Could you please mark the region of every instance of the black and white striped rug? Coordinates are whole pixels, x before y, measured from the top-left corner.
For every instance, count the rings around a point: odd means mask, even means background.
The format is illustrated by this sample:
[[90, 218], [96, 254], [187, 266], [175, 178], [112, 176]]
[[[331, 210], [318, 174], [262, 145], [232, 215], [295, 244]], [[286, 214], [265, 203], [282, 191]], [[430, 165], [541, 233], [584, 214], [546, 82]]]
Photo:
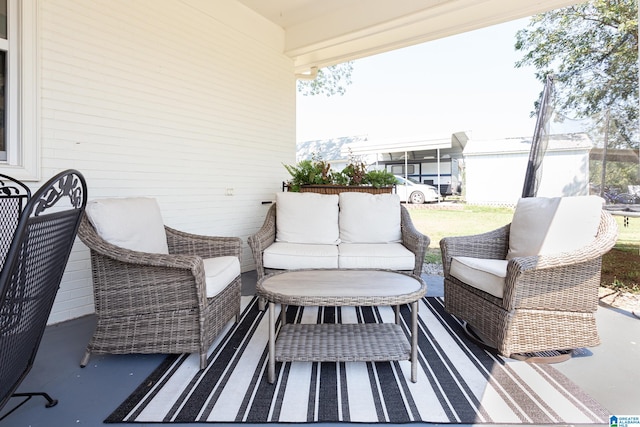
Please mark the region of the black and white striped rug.
[[[580, 424], [607, 423], [608, 412], [552, 367], [505, 359], [481, 349], [466, 339], [458, 321], [444, 311], [442, 299], [429, 297], [421, 300], [419, 322], [419, 371], [417, 383], [410, 383], [410, 362], [375, 362], [322, 363], [300, 362], [276, 364], [277, 383], [270, 385], [266, 380], [266, 366], [268, 331], [268, 315], [258, 310], [256, 298], [244, 297], [241, 322], [230, 326], [212, 347], [207, 370], [199, 371], [198, 355], [170, 356], [125, 402], [110, 415], [106, 422], [249, 422], [338, 422], [401, 423], [417, 421], [439, 423]], [[390, 307], [335, 308], [288, 307], [288, 320], [305, 323], [324, 322], [394, 322], [394, 313]], [[410, 319], [409, 307], [402, 307], [402, 322], [406, 332]]]

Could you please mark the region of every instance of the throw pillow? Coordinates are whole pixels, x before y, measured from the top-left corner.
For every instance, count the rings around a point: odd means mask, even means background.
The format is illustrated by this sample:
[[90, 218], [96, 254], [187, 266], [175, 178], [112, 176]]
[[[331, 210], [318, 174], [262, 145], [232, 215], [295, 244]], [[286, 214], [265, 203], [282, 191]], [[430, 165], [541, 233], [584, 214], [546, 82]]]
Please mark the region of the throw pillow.
[[88, 202], [85, 210], [88, 218], [96, 230], [99, 236], [111, 244], [127, 249], [143, 252], [169, 254], [163, 220], [156, 199], [139, 197], [140, 198], [125, 198], [99, 199]]

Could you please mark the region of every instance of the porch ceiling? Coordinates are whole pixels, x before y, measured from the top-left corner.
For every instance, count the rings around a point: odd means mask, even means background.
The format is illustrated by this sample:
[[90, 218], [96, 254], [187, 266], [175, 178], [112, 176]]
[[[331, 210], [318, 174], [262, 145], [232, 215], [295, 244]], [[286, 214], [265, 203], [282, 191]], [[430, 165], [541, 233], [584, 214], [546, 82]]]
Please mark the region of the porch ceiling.
[[307, 72], [313, 66], [323, 67], [485, 27], [578, 3], [578, 0], [351, 0], [236, 0], [285, 31], [284, 53], [293, 59], [297, 73]]

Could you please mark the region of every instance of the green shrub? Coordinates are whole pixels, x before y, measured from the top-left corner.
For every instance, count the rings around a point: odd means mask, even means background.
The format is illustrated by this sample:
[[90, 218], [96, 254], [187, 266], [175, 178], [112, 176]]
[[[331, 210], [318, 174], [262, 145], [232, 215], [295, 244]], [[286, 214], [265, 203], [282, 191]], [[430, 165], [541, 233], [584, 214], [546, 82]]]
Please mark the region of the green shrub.
[[371, 170], [366, 173], [364, 180], [366, 184], [371, 185], [376, 188], [385, 187], [395, 185], [397, 181], [395, 176], [390, 172], [386, 170]]

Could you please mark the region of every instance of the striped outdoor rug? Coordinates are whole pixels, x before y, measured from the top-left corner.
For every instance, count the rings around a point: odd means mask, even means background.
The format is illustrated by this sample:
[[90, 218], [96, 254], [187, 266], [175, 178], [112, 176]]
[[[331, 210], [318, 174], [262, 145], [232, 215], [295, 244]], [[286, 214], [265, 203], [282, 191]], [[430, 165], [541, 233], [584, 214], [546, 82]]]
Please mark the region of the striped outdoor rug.
[[[208, 369], [199, 372], [197, 355], [170, 356], [105, 422], [340, 422], [401, 423], [417, 421], [438, 423], [583, 424], [608, 422], [608, 412], [552, 367], [504, 359], [481, 349], [467, 340], [458, 322], [444, 311], [440, 298], [424, 298], [420, 304], [419, 370], [418, 383], [410, 383], [410, 362], [342, 363], [277, 363], [277, 384], [269, 385], [266, 380], [266, 365], [268, 330], [268, 316], [258, 310], [256, 298], [243, 297], [243, 311], [240, 323], [229, 328], [212, 347]], [[341, 308], [289, 307], [287, 315], [290, 322], [394, 322], [393, 310], [388, 307]], [[410, 319], [408, 308], [402, 308], [403, 327], [407, 330]]]

